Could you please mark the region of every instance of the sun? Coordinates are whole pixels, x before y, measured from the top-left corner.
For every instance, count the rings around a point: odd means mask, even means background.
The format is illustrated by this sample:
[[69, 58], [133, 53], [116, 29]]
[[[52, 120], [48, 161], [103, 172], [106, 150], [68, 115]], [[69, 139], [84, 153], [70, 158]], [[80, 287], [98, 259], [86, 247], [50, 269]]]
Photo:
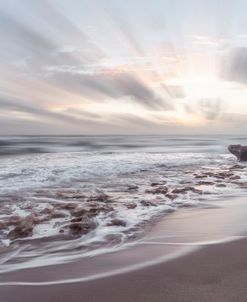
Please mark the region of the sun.
[[216, 77], [211, 76], [195, 75], [194, 76], [186, 77], [182, 79], [181, 80], [181, 85], [183, 88], [186, 97], [195, 99], [210, 98], [219, 98], [221, 94], [222, 90], [222, 84], [221, 80]]

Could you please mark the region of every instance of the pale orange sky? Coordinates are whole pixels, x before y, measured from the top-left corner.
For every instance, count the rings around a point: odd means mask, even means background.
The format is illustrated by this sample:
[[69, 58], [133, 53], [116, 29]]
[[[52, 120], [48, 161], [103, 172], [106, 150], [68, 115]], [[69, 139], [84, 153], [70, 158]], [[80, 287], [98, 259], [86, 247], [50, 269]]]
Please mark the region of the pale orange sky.
[[0, 29], [2, 44], [0, 51], [0, 134], [80, 134], [95, 133], [119, 134], [138, 133], [142, 134], [235, 133], [244, 133], [247, 119], [247, 33], [245, 33], [246, 5], [244, 1], [224, 1], [224, 5], [211, 1], [142, 1], [138, 0], [132, 1], [97, 0], [93, 1], [35, 1], [25, 0], [21, 2], [14, 0], [1, 6], [0, 11]]

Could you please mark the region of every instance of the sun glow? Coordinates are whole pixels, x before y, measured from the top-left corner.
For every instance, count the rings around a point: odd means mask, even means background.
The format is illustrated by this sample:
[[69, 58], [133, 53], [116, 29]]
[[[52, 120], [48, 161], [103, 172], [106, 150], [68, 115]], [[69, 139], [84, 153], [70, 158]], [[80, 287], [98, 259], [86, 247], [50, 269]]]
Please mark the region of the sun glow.
[[218, 98], [221, 96], [222, 92], [222, 81], [219, 79], [215, 77], [205, 76], [195, 76], [191, 77], [185, 78], [181, 80], [182, 88], [183, 86], [186, 97], [193, 98], [201, 99], [204, 98]]

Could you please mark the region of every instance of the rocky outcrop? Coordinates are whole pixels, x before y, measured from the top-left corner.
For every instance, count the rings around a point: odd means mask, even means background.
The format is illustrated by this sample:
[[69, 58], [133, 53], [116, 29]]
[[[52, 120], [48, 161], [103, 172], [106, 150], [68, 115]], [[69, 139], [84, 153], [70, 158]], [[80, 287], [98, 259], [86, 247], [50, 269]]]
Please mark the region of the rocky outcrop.
[[234, 155], [236, 156], [239, 161], [247, 161], [247, 146], [243, 146], [239, 144], [237, 145], [229, 145], [228, 148], [229, 152], [230, 152]]
[[21, 220], [13, 230], [9, 232], [8, 237], [12, 240], [25, 237], [32, 235], [34, 224], [37, 223], [37, 219], [34, 215], [31, 215], [27, 216], [22, 219]]
[[126, 222], [122, 219], [117, 218], [113, 219], [112, 219], [110, 223], [107, 225], [112, 226], [121, 226], [125, 227], [126, 226]]
[[168, 191], [168, 187], [164, 186], [160, 186], [158, 187], [154, 188], [156, 189], [147, 189], [145, 192], [149, 194], [166, 194]]
[[80, 222], [74, 222], [70, 223], [67, 227], [69, 228], [71, 234], [75, 236], [85, 235], [86, 234], [97, 227], [96, 223], [90, 220], [86, 219], [85, 219]]

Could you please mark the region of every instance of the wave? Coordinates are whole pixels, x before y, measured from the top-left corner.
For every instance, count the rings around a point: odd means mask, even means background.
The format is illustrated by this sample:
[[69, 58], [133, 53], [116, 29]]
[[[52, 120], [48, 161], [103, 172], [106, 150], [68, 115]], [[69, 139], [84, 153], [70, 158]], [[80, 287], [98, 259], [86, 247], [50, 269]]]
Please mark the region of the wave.
[[237, 141], [237, 139], [243, 141], [247, 138], [244, 137], [238, 138], [231, 137], [209, 136], [169, 136], [149, 135], [145, 136], [129, 135], [118, 136], [110, 135], [106, 136], [26, 136], [0, 137], [0, 156], [45, 153], [78, 152], [136, 152], [173, 152], [179, 150], [186, 153], [188, 149], [191, 152], [208, 152], [206, 151], [221, 152], [229, 144]]

